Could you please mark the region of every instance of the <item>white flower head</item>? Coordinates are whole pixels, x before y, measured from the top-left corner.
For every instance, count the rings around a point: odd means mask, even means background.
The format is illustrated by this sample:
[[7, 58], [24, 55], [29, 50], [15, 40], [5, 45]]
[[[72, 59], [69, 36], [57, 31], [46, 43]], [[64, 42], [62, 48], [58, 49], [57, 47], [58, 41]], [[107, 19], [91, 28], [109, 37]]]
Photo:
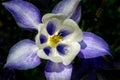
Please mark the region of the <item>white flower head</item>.
[[66, 19], [63, 15], [57, 14], [47, 14], [43, 16], [42, 20], [42, 24], [39, 25], [38, 29], [38, 33], [36, 37], [36, 43], [39, 48], [38, 53], [37, 53], [39, 57], [44, 59], [48, 59], [56, 63], [62, 62], [65, 65], [67, 65], [71, 63], [71, 62], [76, 56], [79, 52], [81, 47], [79, 43], [82, 39], [82, 32], [80, 28], [79, 27], [76, 22], [75, 22], [71, 19]]

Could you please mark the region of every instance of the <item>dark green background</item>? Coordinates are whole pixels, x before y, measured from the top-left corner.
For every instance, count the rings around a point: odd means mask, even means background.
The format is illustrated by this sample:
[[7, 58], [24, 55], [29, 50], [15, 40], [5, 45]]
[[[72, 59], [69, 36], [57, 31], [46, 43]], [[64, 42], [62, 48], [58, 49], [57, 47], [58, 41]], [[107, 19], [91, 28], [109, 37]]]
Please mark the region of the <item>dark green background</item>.
[[[81, 20], [79, 24], [80, 28], [84, 31], [87, 31], [92, 32], [103, 38], [108, 44], [110, 48], [112, 54], [114, 58], [113, 57], [113, 61], [118, 62], [120, 61], [120, 7], [119, 0], [82, 0], [81, 3], [82, 9], [82, 13]], [[5, 64], [9, 50], [14, 44], [23, 39], [29, 39], [34, 40], [34, 38], [37, 33], [38, 32], [25, 30], [19, 28], [16, 23], [14, 19], [10, 13], [1, 5], [2, 2], [9, 1], [7, 0], [0, 0], [0, 63], [1, 61], [4, 65]], [[23, 71], [15, 70], [17, 77], [21, 77], [21, 79], [20, 80], [45, 80], [44, 72], [44, 68], [46, 61], [44, 60], [42, 60], [42, 64], [36, 68], [29, 70]], [[41, 15], [43, 15], [46, 13], [50, 13], [53, 8], [60, 0], [54, 0], [50, 2], [47, 0], [26, 0], [38, 7], [41, 12]], [[3, 71], [2, 67], [4, 66], [2, 64], [0, 67], [0, 80], [2, 79]], [[98, 14], [96, 16], [96, 14], [98, 10]], [[18, 80], [20, 79], [16, 79]], [[118, 79], [119, 80], [120, 78]]]

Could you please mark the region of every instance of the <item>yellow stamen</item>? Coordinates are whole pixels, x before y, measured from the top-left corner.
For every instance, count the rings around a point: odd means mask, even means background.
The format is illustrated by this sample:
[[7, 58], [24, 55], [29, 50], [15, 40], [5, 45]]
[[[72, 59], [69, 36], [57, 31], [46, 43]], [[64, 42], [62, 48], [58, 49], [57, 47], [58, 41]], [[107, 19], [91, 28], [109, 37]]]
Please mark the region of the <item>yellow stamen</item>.
[[56, 47], [56, 46], [62, 39], [63, 38], [59, 35], [53, 35], [53, 36], [49, 38], [49, 45], [52, 47]]

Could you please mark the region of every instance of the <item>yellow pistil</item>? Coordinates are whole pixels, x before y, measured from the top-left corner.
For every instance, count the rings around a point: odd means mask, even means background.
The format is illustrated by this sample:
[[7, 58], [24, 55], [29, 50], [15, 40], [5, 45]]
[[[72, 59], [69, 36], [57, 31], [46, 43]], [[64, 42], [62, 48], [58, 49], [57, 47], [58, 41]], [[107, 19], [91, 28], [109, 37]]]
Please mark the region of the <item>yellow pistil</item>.
[[53, 36], [49, 38], [49, 45], [52, 47], [56, 47], [56, 46], [62, 39], [63, 38], [59, 35], [53, 35]]

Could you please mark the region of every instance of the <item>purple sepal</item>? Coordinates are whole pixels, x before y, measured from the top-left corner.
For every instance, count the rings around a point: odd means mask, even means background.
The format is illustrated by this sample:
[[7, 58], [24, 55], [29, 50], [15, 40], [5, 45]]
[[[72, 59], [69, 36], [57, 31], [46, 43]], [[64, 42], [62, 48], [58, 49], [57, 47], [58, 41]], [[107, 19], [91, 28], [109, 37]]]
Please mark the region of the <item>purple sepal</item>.
[[5, 64], [4, 68], [13, 68], [21, 70], [24, 70], [33, 68], [37, 66], [41, 63], [40, 59], [37, 55], [37, 52], [38, 48], [33, 41], [26, 39], [24, 40], [23, 40], [17, 43], [10, 49], [6, 64]]
[[32, 4], [22, 0], [13, 0], [11, 1], [2, 3], [3, 6], [10, 12], [11, 12], [11, 13], [15, 19], [16, 23], [22, 28], [27, 29], [33, 29], [37, 30], [38, 24], [42, 23], [41, 22], [41, 20], [40, 11]]
[[61, 63], [56, 63], [49, 61], [48, 61], [45, 68], [45, 75], [47, 80], [70, 80], [72, 72], [72, 65], [71, 64], [66, 66]]
[[110, 52], [108, 44], [100, 37], [90, 32], [83, 32], [83, 40], [84, 44], [82, 43], [80, 43], [81, 46], [85, 46], [86, 44], [86, 47], [80, 50], [79, 54], [78, 55], [79, 57], [84, 58], [93, 58], [106, 55], [111, 55]]
[[80, 21], [81, 13], [81, 6], [79, 4], [80, 0], [63, 0], [57, 4], [52, 11], [52, 13], [59, 14], [59, 13], [64, 15], [68, 18], [70, 18], [74, 20], [74, 21], [78, 23]]
[[79, 5], [76, 9], [72, 16], [70, 18], [76, 22], [79, 23], [81, 18], [81, 6]]

